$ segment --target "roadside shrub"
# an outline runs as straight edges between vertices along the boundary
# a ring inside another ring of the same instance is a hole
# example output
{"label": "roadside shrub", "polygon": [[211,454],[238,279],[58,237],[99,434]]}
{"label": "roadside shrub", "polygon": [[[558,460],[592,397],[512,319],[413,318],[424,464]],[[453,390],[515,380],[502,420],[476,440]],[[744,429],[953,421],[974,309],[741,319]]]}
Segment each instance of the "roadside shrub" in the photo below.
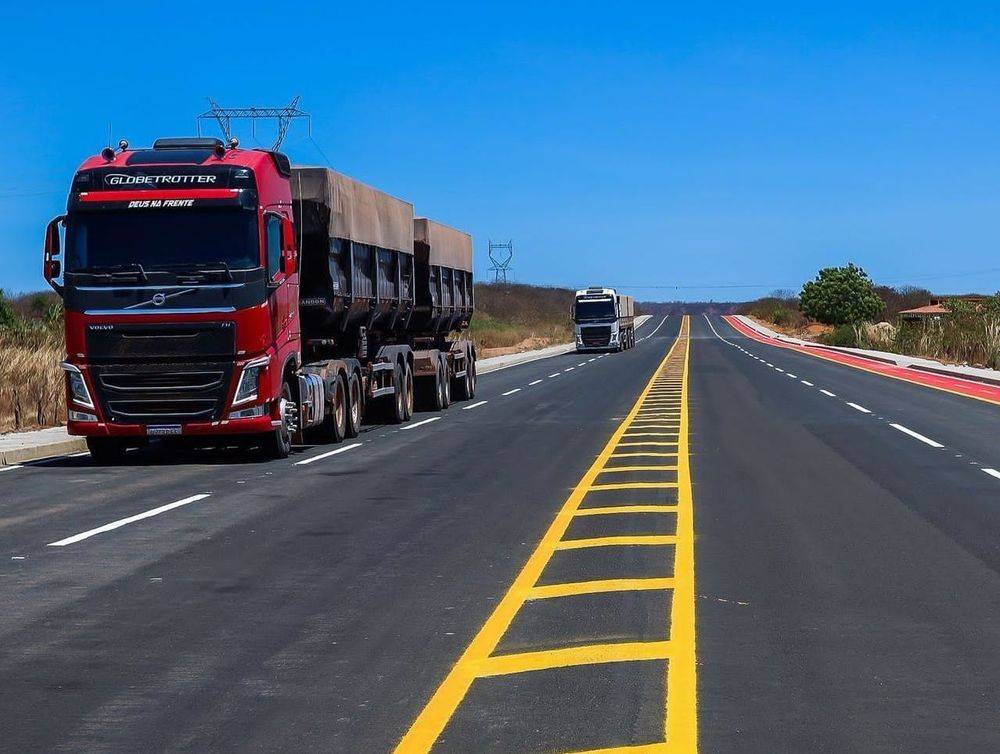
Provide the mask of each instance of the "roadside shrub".
{"label": "roadside shrub", "polygon": [[858,343],[857,333],[854,327],[845,324],[838,326],[831,332],[819,337],[820,342],[826,345],[844,347],[857,347]]}

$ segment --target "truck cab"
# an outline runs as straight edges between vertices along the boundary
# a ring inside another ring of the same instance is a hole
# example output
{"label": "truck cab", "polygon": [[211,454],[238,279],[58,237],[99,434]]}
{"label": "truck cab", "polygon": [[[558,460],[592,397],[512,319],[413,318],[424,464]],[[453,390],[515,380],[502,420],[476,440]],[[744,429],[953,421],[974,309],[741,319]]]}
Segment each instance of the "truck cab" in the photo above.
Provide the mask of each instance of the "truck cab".
{"label": "truck cab", "polygon": [[617,351],[632,347],[634,340],[633,315],[631,297],[619,296],[613,288],[592,287],[576,291],[573,312],[576,348],[578,352],[597,350]]}
{"label": "truck cab", "polygon": [[228,146],[216,138],[158,139],[150,149],[129,149],[125,141],[85,161],[74,176],[65,214],[50,222],[45,237],[44,276],[64,300],[69,434],[85,436],[94,457],[111,458],[157,435],[259,435],[279,444],[288,441],[288,398],[281,392],[299,365],[298,278],[288,159],[278,152],[240,149],[235,139]]}

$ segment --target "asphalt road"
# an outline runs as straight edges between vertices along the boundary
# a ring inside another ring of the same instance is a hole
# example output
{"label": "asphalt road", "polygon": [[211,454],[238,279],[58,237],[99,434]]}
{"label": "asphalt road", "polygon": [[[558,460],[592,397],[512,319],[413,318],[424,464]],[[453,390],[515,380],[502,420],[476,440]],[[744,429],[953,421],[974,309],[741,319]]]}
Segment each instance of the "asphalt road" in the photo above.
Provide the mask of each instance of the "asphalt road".
{"label": "asphalt road", "polygon": [[[997,406],[882,377],[745,339],[721,320],[691,317],[689,338],[676,339],[682,319],[650,319],[635,350],[603,357],[568,354],[481,376],[477,398],[440,414],[420,413],[404,428],[368,426],[356,446],[302,448],[285,462],[263,462],[223,453],[136,452],[123,467],[98,468],[83,456],[27,465],[0,475],[0,751],[391,751],[406,736],[431,729],[436,751],[693,751],[685,735],[710,752],[997,751],[1000,747],[1000,479],[984,470],[1000,469]],[[491,664],[476,654],[485,635],[508,664]],[[626,504],[648,509],[621,515]]]}

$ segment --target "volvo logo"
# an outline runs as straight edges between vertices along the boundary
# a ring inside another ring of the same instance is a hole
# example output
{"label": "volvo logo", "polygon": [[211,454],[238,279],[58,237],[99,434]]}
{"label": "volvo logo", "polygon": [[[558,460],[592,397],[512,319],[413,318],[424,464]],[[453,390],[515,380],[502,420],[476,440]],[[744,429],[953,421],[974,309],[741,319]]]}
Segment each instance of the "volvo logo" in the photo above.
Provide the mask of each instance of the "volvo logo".
{"label": "volvo logo", "polygon": [[178,296],[184,295],[195,291],[195,288],[188,288],[168,294],[161,292],[155,293],[149,300],[130,305],[124,308],[128,310],[141,308],[151,304],[157,307],[162,306],[168,299],[172,299]]}

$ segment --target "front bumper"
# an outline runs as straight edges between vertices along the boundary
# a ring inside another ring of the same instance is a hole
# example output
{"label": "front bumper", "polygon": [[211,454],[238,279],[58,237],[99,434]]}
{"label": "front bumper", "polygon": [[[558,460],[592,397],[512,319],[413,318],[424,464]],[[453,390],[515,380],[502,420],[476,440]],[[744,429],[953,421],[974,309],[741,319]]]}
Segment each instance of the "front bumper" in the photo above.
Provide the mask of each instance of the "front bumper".
{"label": "front bumper", "polygon": [[[241,419],[231,419],[209,422],[189,422],[180,424],[180,434],[167,436],[193,437],[257,434],[269,432],[280,425],[280,421],[272,418],[268,413],[263,416]],[[110,423],[102,422],[81,422],[70,420],[67,425],[68,434],[76,436],[99,437],[143,438],[159,436],[148,432],[148,427],[158,425]]]}

